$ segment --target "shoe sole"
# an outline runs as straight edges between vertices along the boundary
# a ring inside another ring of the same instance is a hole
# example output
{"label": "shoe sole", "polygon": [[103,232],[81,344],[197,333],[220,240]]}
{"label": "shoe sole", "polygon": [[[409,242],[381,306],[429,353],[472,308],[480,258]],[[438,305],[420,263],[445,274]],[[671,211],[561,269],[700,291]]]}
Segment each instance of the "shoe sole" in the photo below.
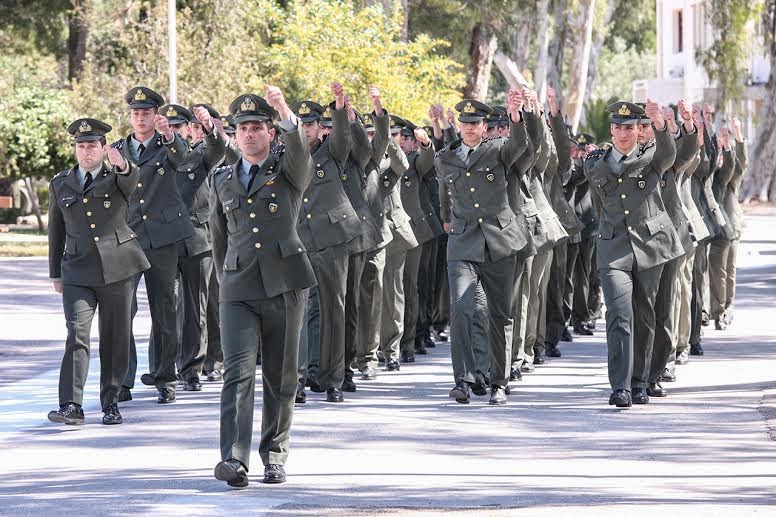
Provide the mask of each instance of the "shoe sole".
{"label": "shoe sole", "polygon": [[107,421],[103,419],[102,423],[104,424],[102,425],[116,425],[123,424],[123,419],[118,420],[114,421]]}
{"label": "shoe sole", "polygon": [[647,400],[643,401],[638,401],[634,400],[633,399],[632,404],[637,405],[647,405],[649,402],[648,398]]}
{"label": "shoe sole", "polygon": [[286,478],[264,478],[261,483],[270,484],[281,484],[286,482]]}
{"label": "shoe sole", "polygon": [[361,380],[366,381],[374,380],[376,379],[376,375],[371,375],[365,376],[367,375],[362,375],[361,378]]}
{"label": "shoe sole", "polygon": [[176,402],[176,399],[174,398],[170,399],[165,399],[163,400],[157,399],[157,403],[162,404],[170,404]]}
{"label": "shoe sole", "polygon": [[184,387],[184,391],[191,391],[195,392],[202,391],[202,389],[201,385],[199,386],[194,387],[190,386],[186,386]]}
{"label": "shoe sole", "polygon": [[649,393],[648,392],[649,397],[662,398],[666,398],[668,395],[668,393],[661,394]]}
{"label": "shoe sole", "polygon": [[53,416],[48,414],[48,418],[51,422],[77,426],[85,425],[85,419],[73,419],[58,415]]}
{"label": "shoe sole", "polygon": [[240,473],[231,468],[222,462],[217,464],[214,470],[214,477],[218,480],[227,482],[229,486],[236,488],[244,488],[248,486],[248,481],[247,476]]}
{"label": "shoe sole", "polygon": [[327,398],[326,401],[326,402],[333,403],[342,403],[344,402],[344,398],[340,399],[331,399]]}
{"label": "shoe sole", "polygon": [[507,401],[498,401],[490,400],[489,403],[489,405],[506,405],[507,403]]}

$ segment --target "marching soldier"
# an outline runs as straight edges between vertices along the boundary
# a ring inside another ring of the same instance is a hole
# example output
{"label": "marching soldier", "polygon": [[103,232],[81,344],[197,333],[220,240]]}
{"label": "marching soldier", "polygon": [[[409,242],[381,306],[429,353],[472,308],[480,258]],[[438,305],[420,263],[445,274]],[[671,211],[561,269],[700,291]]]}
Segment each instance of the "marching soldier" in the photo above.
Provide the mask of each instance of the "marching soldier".
{"label": "marching soldier", "polygon": [[[129,106],[133,133],[114,144],[131,163],[137,164],[140,170],[138,182],[129,204],[129,225],[133,230],[151,265],[144,273],[152,321],[151,338],[149,344],[149,360],[150,374],[144,374],[144,383],[156,386],[159,404],[175,402],[176,375],[175,366],[177,347],[176,311],[174,289],[178,260],[177,243],[191,236],[193,228],[176,184],[177,169],[188,153],[188,143],[171,129],[167,118],[157,111],[165,101],[157,92],[139,85],[131,89],[124,97]],[[130,364],[120,397],[121,401],[132,400],[130,389],[134,386],[137,364],[134,334],[130,342]],[[137,311],[136,293],[140,278],[139,273],[135,278],[135,297],[133,301],[133,318]]]}
{"label": "marching soldier", "polygon": [[[304,194],[312,177],[313,164],[302,128],[277,87],[267,87],[267,101],[255,94],[239,95],[229,107],[237,125],[236,138],[243,157],[236,164],[219,168],[214,175],[210,201],[213,254],[215,266],[220,275],[220,315],[224,361],[224,384],[221,396],[220,443],[222,461],[215,466],[214,476],[234,487],[247,487],[252,437],[256,360],[258,348],[262,348],[262,378],[263,398],[259,454],[265,467],[263,483],[283,483],[286,479],[284,464],[288,454],[289,436],[297,384],[297,356],[305,304],[304,290],[315,285],[315,276],[303,244],[297,232],[297,221]],[[271,120],[279,116],[285,152],[270,153],[275,133]]]}
{"label": "marching soldier", "polygon": [[[139,170],[128,163],[117,150],[106,146],[106,135],[113,128],[99,120],[84,118],[74,121],[67,129],[74,138],[77,165],[56,175],[50,182],[49,234],[49,267],[55,290],[62,295],[68,334],[59,379],[59,409],[49,413],[48,417],[52,422],[79,425],[84,424],[83,391],[89,367],[91,326],[95,311],[99,307],[100,400],[103,413],[103,424],[121,424],[123,420],[118,408],[119,393],[128,365],[133,277],[151,266],[137,241],[135,232],[127,226],[127,205],[137,184]],[[106,156],[112,168],[104,166]]]}

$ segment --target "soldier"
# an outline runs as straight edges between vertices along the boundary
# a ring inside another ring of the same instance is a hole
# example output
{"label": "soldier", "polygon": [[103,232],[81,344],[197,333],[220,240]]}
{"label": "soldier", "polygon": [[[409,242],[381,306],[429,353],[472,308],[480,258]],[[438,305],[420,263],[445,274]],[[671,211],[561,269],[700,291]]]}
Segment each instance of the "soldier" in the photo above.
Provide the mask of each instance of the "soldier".
{"label": "soldier", "polygon": [[[180,338],[181,354],[179,373],[186,391],[201,391],[201,386],[199,378],[207,352],[209,335],[207,311],[213,265],[209,226],[209,185],[208,178],[224,158],[225,143],[213,121],[221,116],[208,104],[195,104],[192,108],[195,118],[191,149],[185,159],[177,168],[176,183],[194,228],[194,234],[177,243],[178,253],[178,269],[180,276],[179,293],[183,303],[183,324]],[[170,105],[160,111],[170,120],[180,113],[186,114],[180,106]]]}
{"label": "soldier", "polygon": [[[129,204],[129,226],[133,230],[151,265],[144,274],[152,321],[151,337],[149,344],[149,360],[150,374],[144,374],[143,382],[157,387],[159,404],[175,402],[177,338],[174,286],[177,273],[177,242],[192,236],[193,228],[176,184],[177,169],[188,153],[188,143],[171,129],[166,117],[157,111],[164,102],[160,95],[149,88],[138,86],[129,90],[124,97],[129,106],[133,133],[113,144],[132,163],[136,163],[140,170],[138,183]],[[130,342],[130,363],[120,396],[120,401],[130,400],[137,367],[137,357],[133,333]],[[139,273],[135,278],[135,293],[133,301],[133,318],[137,311],[137,289],[140,279]]]}
{"label": "soldier", "polygon": [[[127,225],[127,201],[136,187],[139,170],[126,161],[117,150],[106,146],[106,135],[113,128],[99,120],[83,118],[75,121],[68,127],[68,133],[74,137],[77,166],[59,173],[50,181],[50,204],[48,221],[49,267],[55,291],[62,295],[68,334],[59,378],[59,409],[47,415],[52,422],[79,425],[84,424],[83,391],[89,367],[91,326],[95,311],[99,305],[100,398],[104,425],[120,424],[124,421],[118,409],[119,393],[128,365],[133,277],[150,266],[133,232]],[[104,166],[106,156],[112,168]]]}
{"label": "soldier", "polygon": [[[255,94],[239,95],[229,107],[237,125],[236,138],[243,157],[238,163],[216,169],[210,202],[213,254],[216,270],[220,272],[220,316],[224,357],[224,384],[221,396],[220,444],[222,461],[215,466],[214,476],[234,487],[247,487],[252,434],[257,348],[262,347],[262,425],[259,453],[265,468],[263,483],[283,483],[286,478],[284,466],[288,453],[289,437],[297,383],[296,368],[300,334],[305,304],[304,290],[315,284],[315,276],[303,244],[297,232],[297,221],[303,194],[312,178],[313,164],[301,126],[277,87],[267,86],[267,101]],[[270,145],[275,136],[272,119],[279,116],[285,152],[270,153]]]}
{"label": "soldier", "polygon": [[507,172],[526,147],[527,139],[521,113],[523,98],[518,90],[510,90],[508,97],[508,112],[511,119],[510,137],[483,141],[486,128],[485,118],[493,109],[475,100],[465,100],[456,105],[462,127],[462,138],[440,152],[436,159],[436,167],[440,174],[441,205],[446,229],[449,235],[447,255],[451,296],[451,337],[455,385],[449,395],[460,403],[469,403],[471,385],[475,382],[474,360],[471,341],[471,309],[476,284],[481,282],[486,297],[489,315],[491,404],[505,404],[509,370],[510,345],[512,340],[512,287],[514,282],[515,254],[527,244],[509,204],[505,189]]}
{"label": "soldier", "polygon": [[585,171],[594,193],[594,201],[600,215],[597,260],[606,306],[608,361],[609,378],[612,389],[609,404],[621,407],[648,403],[646,367],[654,335],[655,319],[654,305],[663,264],[679,256],[681,251],[678,237],[660,196],[660,179],[667,168],[673,163],[676,153],[673,137],[666,131],[666,124],[658,104],[649,100],[646,113],[655,127],[656,145],[642,152],[638,145],[639,121],[646,111],[629,102],[617,102],[608,106],[611,116],[612,148],[593,153],[585,163]]}
{"label": "soldier", "polygon": [[735,141],[735,166],[733,175],[725,191],[723,199],[723,208],[728,215],[735,237],[730,243],[726,271],[726,282],[723,319],[725,325],[731,324],[733,319],[734,300],[736,285],[736,266],[739,242],[743,229],[743,212],[738,200],[742,183],[747,169],[747,143],[743,135],[741,121],[737,118],[733,118],[733,134]]}

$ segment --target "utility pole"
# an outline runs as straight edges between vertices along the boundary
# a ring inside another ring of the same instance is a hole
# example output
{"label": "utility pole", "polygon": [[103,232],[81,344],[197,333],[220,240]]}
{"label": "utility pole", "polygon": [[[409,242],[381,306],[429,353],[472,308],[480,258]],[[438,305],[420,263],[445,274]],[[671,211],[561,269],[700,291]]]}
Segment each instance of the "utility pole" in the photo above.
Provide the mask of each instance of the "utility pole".
{"label": "utility pole", "polygon": [[177,55],[176,14],[176,0],[168,0],[168,59],[169,65],[168,69],[169,79],[169,88],[168,103],[177,103]]}

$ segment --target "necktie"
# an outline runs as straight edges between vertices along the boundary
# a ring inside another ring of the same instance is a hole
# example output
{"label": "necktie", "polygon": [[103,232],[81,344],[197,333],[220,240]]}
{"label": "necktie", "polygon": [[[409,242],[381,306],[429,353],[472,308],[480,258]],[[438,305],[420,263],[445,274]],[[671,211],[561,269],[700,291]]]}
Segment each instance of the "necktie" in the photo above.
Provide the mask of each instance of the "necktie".
{"label": "necktie", "polygon": [[85,177],[84,187],[84,191],[88,188],[93,181],[93,178],[91,172],[86,172]]}
{"label": "necktie", "polygon": [[247,187],[247,191],[250,192],[252,186],[256,176],[260,169],[259,165],[255,164],[253,164],[250,168],[249,172],[250,178]]}
{"label": "necktie", "polygon": [[142,143],[138,146],[138,157],[140,157],[143,153],[146,148]]}

